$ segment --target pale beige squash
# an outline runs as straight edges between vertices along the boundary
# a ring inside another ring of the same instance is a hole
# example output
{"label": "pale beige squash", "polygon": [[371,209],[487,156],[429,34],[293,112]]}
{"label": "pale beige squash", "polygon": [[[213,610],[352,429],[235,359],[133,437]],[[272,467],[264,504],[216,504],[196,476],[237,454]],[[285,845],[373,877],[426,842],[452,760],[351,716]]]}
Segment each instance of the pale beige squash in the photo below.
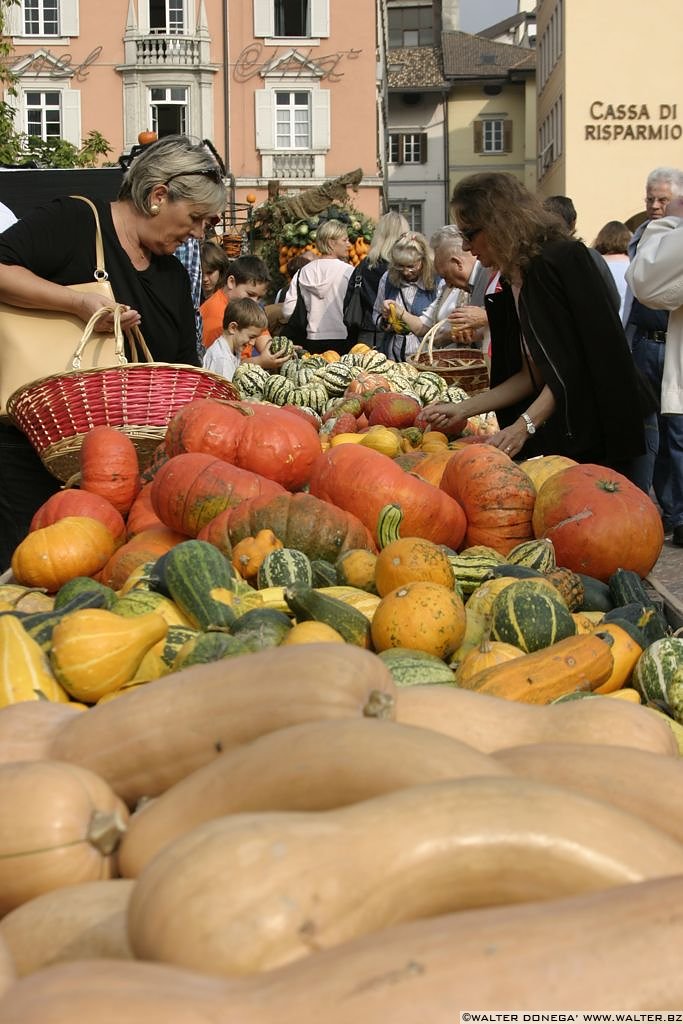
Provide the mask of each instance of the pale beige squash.
{"label": "pale beige squash", "polygon": [[83,711],[83,706],[74,703],[66,704],[41,700],[23,702],[0,709],[0,763],[30,760],[39,760],[49,757],[49,748],[54,737],[64,723]]}
{"label": "pale beige squash", "polygon": [[125,700],[114,700],[91,709],[82,717],[69,721],[53,740],[51,757],[89,767],[109,783],[117,794],[132,806],[143,796],[156,796],[189,773],[216,758],[222,752],[268,732],[305,721],[368,716],[393,717],[396,690],[390,672],[375,655],[350,645],[317,644],[304,647],[277,648],[186,669],[158,681],[153,681],[126,695]]}
{"label": "pale beige squash", "polygon": [[127,935],[126,915],[128,899],[134,883],[128,879],[114,878],[63,887],[44,894],[24,903],[0,920],[0,941],[4,941],[10,952],[18,977],[30,974],[51,963],[96,958],[117,958],[128,959],[132,957]]}
{"label": "pale beige squash", "polygon": [[90,771],[81,767],[53,761],[25,761],[0,765],[0,916],[41,894],[63,886],[112,877],[115,872],[115,852],[128,818],[128,811],[106,782]]}
{"label": "pale beige squash", "polygon": [[669,725],[648,709],[620,701],[594,698],[546,706],[527,705],[475,692],[445,686],[425,685],[417,687],[404,687],[398,691],[396,703],[396,720],[434,730],[458,738],[484,752],[490,752],[508,747],[541,742],[604,744],[631,747],[678,757],[678,746]]}
{"label": "pale beige squash", "polygon": [[683,846],[662,831],[621,810],[570,791],[521,778],[493,777],[442,781],[402,790],[327,812],[239,814],[216,819],[198,827],[163,849],[140,874],[129,903],[129,937],[135,956],[217,974],[235,975],[267,970],[400,922],[469,908],[557,898],[683,872]]}
{"label": "pale beige squash", "polygon": [[392,790],[439,779],[479,775],[507,774],[508,770],[498,761],[450,737],[389,721],[358,718],[312,722],[277,730],[227,752],[181,780],[156,799],[143,805],[131,818],[119,852],[119,869],[124,876],[135,877],[162,847],[207,820],[231,813],[266,810],[324,810],[351,804]]}

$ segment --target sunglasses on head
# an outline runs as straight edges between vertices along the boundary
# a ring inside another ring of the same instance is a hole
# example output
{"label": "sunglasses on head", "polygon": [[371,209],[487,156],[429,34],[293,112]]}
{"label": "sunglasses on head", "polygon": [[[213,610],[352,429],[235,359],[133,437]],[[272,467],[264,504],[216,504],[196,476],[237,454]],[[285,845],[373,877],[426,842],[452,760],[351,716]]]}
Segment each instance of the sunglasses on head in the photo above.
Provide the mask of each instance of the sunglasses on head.
{"label": "sunglasses on head", "polygon": [[168,177],[164,183],[166,185],[173,180],[181,177],[194,176],[199,176],[207,178],[216,184],[223,184],[223,177],[220,168],[217,166],[186,172],[178,172]]}

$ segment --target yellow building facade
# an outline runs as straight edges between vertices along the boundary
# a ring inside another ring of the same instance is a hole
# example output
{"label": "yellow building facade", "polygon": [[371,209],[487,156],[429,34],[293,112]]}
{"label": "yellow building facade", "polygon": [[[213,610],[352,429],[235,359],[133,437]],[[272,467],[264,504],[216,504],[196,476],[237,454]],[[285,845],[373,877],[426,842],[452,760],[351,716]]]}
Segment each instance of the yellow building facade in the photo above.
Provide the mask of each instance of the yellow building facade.
{"label": "yellow building facade", "polygon": [[683,80],[680,73],[680,5],[673,0],[659,0],[650,8],[617,0],[540,0],[537,12],[537,43],[538,193],[543,196],[563,194],[571,197],[578,211],[577,233],[589,243],[608,220],[624,221],[644,210],[645,179],[651,170],[662,165],[683,168]]}

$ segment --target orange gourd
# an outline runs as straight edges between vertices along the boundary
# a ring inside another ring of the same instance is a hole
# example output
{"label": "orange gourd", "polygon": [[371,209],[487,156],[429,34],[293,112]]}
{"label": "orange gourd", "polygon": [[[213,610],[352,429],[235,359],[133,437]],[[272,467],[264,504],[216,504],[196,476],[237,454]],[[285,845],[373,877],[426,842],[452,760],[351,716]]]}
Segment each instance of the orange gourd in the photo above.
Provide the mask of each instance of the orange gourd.
{"label": "orange gourd", "polygon": [[341,554],[335,564],[339,583],[346,586],[353,587],[376,594],[375,579],[375,572],[377,560],[377,554],[366,549],[354,548]]}
{"label": "orange gourd", "polygon": [[452,590],[454,586],[454,574],[447,556],[441,547],[423,538],[409,537],[402,537],[385,546],[377,557],[375,572],[375,585],[378,594],[383,597],[397,588],[409,582],[424,581],[435,583]]}
{"label": "orange gourd", "polygon": [[125,541],[126,525],[120,512],[105,498],[91,492],[75,488],[65,488],[50,496],[40,507],[33,516],[30,526],[31,531],[50,525],[68,516],[88,517],[100,520],[110,530],[117,546]]}
{"label": "orange gourd", "polygon": [[237,543],[232,550],[232,564],[242,578],[251,581],[256,578],[258,571],[266,556],[272,551],[283,548],[283,544],[270,529],[262,529],[257,532],[255,536],[246,537]]}
{"label": "orange gourd", "polygon": [[382,598],[373,616],[371,627],[372,643],[378,652],[394,647],[404,647],[433,654],[445,660],[457,649],[465,633],[466,620],[463,602],[454,591],[437,583],[419,581],[408,583],[392,591]]}
{"label": "orange gourd", "polygon": [[127,514],[141,486],[139,464],[136,448],[128,436],[115,428],[106,426],[98,426],[89,431],[85,437],[79,454],[80,476],[80,485],[82,489],[106,498],[123,516]]}
{"label": "orange gourd", "polygon": [[65,583],[77,576],[92,576],[103,568],[114,552],[116,542],[111,532],[101,521],[88,517],[68,516],[49,525],[29,533],[17,547],[12,557],[11,566],[14,577],[19,583],[34,587],[44,588],[50,593],[55,593]]}

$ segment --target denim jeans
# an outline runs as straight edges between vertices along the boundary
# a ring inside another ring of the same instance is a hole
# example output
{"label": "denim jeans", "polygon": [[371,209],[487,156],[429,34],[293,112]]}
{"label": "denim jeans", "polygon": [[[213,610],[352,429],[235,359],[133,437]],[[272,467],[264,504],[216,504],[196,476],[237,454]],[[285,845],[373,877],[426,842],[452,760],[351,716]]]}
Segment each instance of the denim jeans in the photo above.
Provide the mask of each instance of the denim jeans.
{"label": "denim jeans", "polygon": [[32,517],[42,503],[60,488],[60,482],[46,470],[25,435],[7,423],[0,423],[0,573],[9,568],[13,551],[28,532]]}
{"label": "denim jeans", "polygon": [[[668,527],[683,525],[683,415],[656,415],[656,444],[655,439],[655,418],[651,417],[646,420],[647,454],[644,460],[643,483],[651,485]],[[661,394],[661,388],[665,351],[665,343],[653,341],[636,332],[634,337],[632,350],[635,363],[651,382],[657,394]]]}

